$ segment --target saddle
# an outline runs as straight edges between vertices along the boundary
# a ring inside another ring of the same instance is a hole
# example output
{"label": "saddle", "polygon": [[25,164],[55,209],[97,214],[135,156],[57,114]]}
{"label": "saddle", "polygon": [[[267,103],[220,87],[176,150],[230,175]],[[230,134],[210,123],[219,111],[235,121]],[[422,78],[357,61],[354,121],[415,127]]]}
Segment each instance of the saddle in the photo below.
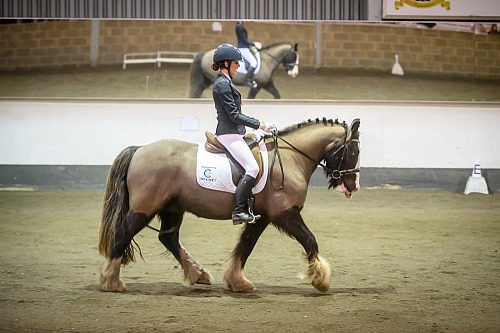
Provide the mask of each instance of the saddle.
{"label": "saddle", "polygon": [[[244,175],[245,171],[244,169],[225,148],[217,139],[214,134],[208,131],[205,131],[205,135],[206,139],[204,146],[207,151],[211,153],[215,153],[219,154],[223,153],[227,156],[230,163],[233,182],[236,186],[243,175]],[[258,146],[259,141],[258,137],[254,134],[246,134],[243,138],[249,147],[259,167],[259,172],[256,179],[257,184],[261,178],[263,174],[263,167],[264,163],[260,152],[259,145]]]}

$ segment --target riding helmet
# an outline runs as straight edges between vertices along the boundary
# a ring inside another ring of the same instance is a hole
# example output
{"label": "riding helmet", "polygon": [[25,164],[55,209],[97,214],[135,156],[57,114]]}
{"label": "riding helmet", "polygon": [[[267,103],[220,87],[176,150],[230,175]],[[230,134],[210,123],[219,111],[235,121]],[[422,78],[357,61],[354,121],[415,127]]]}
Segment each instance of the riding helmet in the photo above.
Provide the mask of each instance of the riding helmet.
{"label": "riding helmet", "polygon": [[230,44],[220,44],[222,45],[218,46],[214,53],[213,58],[213,62],[218,62],[227,60],[230,61],[241,61],[242,59],[241,53],[239,49]]}

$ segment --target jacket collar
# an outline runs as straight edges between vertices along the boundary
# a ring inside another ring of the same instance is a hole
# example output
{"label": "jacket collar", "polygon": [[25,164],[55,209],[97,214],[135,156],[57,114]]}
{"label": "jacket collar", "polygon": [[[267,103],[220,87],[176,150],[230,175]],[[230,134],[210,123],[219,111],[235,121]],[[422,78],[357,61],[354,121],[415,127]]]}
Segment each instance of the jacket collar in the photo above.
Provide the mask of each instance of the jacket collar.
{"label": "jacket collar", "polygon": [[224,73],[220,72],[219,71],[218,76],[221,76],[228,80],[231,84],[232,83],[232,79],[228,76],[227,77]]}

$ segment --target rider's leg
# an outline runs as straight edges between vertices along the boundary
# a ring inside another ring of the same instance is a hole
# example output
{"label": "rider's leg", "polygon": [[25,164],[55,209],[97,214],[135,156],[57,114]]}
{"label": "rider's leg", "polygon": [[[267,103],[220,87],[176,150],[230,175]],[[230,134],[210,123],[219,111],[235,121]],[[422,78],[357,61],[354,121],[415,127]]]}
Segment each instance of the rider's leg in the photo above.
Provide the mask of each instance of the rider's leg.
{"label": "rider's leg", "polygon": [[239,182],[236,189],[234,206],[232,216],[234,226],[235,225],[243,223],[255,223],[255,216],[248,211],[247,202],[252,194],[252,189],[255,184],[259,169],[258,165],[251,151],[246,143],[240,135],[236,134],[229,134],[227,135],[220,135],[217,138],[224,146],[234,158],[245,170],[245,174]]}
{"label": "rider's leg", "polygon": [[254,73],[256,69],[257,68],[251,67],[249,67],[247,71],[246,80],[246,85],[252,88],[257,88],[257,84],[254,80]]}
{"label": "rider's leg", "polygon": [[233,225],[237,225],[243,223],[255,223],[255,216],[248,211],[247,202],[251,195],[252,189],[255,184],[256,180],[254,177],[245,174],[241,179],[238,184],[235,194],[235,199],[232,216]]}
{"label": "rider's leg", "polygon": [[247,71],[246,80],[246,85],[250,87],[255,88],[257,87],[257,83],[254,81],[254,77],[255,71],[258,65],[256,57],[254,55],[249,48],[240,48],[241,54],[245,61],[249,63],[249,67]]}

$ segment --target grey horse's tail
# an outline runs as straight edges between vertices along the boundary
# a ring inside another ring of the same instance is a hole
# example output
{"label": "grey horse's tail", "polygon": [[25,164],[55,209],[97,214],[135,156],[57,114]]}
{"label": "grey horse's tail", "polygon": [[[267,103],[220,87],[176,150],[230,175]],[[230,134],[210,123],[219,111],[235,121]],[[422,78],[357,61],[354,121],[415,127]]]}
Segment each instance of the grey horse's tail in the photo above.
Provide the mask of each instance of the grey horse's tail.
{"label": "grey horse's tail", "polygon": [[202,65],[202,58],[205,53],[198,53],[194,59],[193,63],[192,63],[190,76],[189,83],[189,98],[201,98],[204,89],[208,87],[212,82],[203,74]]}
{"label": "grey horse's tail", "polygon": [[[107,180],[104,201],[98,248],[101,255],[108,257],[114,245],[115,234],[118,229],[123,230],[125,229],[123,225],[125,222],[126,216],[129,209],[129,196],[127,184],[127,175],[129,166],[133,156],[139,147],[137,146],[131,146],[122,150],[113,163],[110,169]],[[124,264],[134,260],[134,248],[130,245],[125,249],[122,260]]]}

